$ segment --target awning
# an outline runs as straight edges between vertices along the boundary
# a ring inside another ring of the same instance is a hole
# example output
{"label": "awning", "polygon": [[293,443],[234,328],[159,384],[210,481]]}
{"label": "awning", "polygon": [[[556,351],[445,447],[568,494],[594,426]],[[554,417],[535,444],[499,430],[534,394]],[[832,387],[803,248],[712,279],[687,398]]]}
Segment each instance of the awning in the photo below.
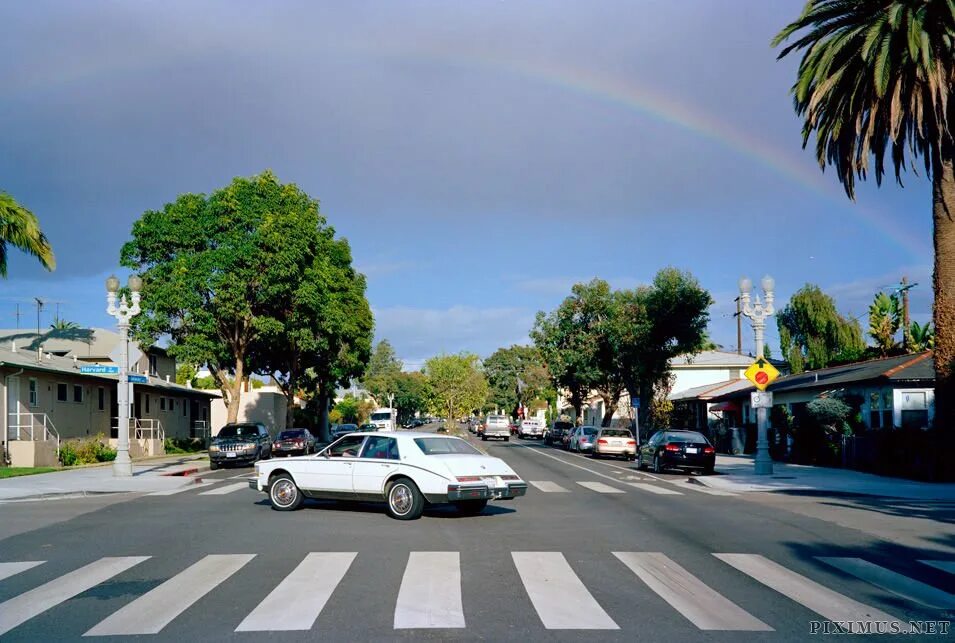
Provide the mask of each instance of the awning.
{"label": "awning", "polygon": [[708,412],[714,412],[739,411],[740,409],[739,404],[735,402],[731,401],[726,401],[719,403],[715,404],[709,407]]}

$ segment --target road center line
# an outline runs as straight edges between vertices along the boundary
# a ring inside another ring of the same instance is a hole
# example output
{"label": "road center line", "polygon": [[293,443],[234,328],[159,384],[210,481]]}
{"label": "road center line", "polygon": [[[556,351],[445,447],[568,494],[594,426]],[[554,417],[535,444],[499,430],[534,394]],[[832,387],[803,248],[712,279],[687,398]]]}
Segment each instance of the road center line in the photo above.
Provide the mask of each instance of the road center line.
{"label": "road center line", "polygon": [[517,444],[517,446],[542,456],[547,457],[567,465],[607,479],[619,483],[620,481],[616,478],[573,463],[552,455],[545,453],[539,449],[533,449],[524,445]]}

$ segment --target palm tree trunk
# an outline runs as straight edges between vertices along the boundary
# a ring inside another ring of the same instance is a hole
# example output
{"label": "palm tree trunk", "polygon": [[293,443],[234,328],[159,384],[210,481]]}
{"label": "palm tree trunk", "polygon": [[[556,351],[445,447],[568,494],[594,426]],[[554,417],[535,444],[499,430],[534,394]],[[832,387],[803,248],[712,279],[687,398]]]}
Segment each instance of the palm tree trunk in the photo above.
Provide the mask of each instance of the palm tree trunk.
{"label": "palm tree trunk", "polygon": [[955,442],[955,370],[955,144],[948,140],[941,146],[941,161],[933,177],[934,261],[934,321],[936,332],[934,359],[936,373],[935,402],[935,424],[945,447],[951,447]]}

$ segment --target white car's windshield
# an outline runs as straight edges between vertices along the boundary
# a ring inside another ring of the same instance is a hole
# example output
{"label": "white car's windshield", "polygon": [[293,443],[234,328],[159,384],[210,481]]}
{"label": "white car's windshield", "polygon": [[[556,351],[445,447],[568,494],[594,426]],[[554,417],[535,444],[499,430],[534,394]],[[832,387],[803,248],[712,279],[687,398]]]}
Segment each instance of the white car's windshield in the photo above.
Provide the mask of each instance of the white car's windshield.
{"label": "white car's windshield", "polygon": [[413,440],[425,455],[453,454],[483,455],[480,451],[464,441],[456,438],[446,438],[437,437],[433,438],[417,438]]}
{"label": "white car's windshield", "polygon": [[382,412],[380,413],[372,413],[371,418],[372,421],[386,421],[391,419],[391,412]]}

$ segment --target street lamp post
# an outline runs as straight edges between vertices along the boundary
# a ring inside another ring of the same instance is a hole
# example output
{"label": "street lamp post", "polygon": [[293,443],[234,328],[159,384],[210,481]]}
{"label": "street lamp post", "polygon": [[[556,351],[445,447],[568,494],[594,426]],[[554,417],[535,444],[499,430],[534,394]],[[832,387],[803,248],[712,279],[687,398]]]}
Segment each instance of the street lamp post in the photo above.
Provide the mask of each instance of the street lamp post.
{"label": "street lamp post", "polygon": [[[763,359],[765,322],[766,318],[774,314],[774,289],[775,283],[772,277],[766,275],[761,281],[766,303],[761,302],[759,295],[755,295],[755,303],[751,302],[752,281],[747,276],[740,279],[739,284],[742,307],[741,313],[750,319],[755,335],[756,348],[755,353],[756,359]],[[757,447],[755,459],[755,475],[771,475],[773,471],[773,463],[770,455],[767,435],[768,419],[768,408],[757,408]]]}
{"label": "street lamp post", "polygon": [[119,367],[119,380],[117,394],[118,418],[118,430],[117,455],[113,463],[113,476],[118,477],[132,477],[132,464],[129,452],[129,403],[128,370],[129,350],[128,343],[129,320],[140,312],[140,293],[143,281],[136,275],[129,276],[128,285],[131,292],[131,305],[127,300],[125,294],[121,296],[117,306],[117,295],[120,285],[119,279],[112,274],[106,281],[108,307],[106,312],[117,319],[122,349],[122,358]]}

